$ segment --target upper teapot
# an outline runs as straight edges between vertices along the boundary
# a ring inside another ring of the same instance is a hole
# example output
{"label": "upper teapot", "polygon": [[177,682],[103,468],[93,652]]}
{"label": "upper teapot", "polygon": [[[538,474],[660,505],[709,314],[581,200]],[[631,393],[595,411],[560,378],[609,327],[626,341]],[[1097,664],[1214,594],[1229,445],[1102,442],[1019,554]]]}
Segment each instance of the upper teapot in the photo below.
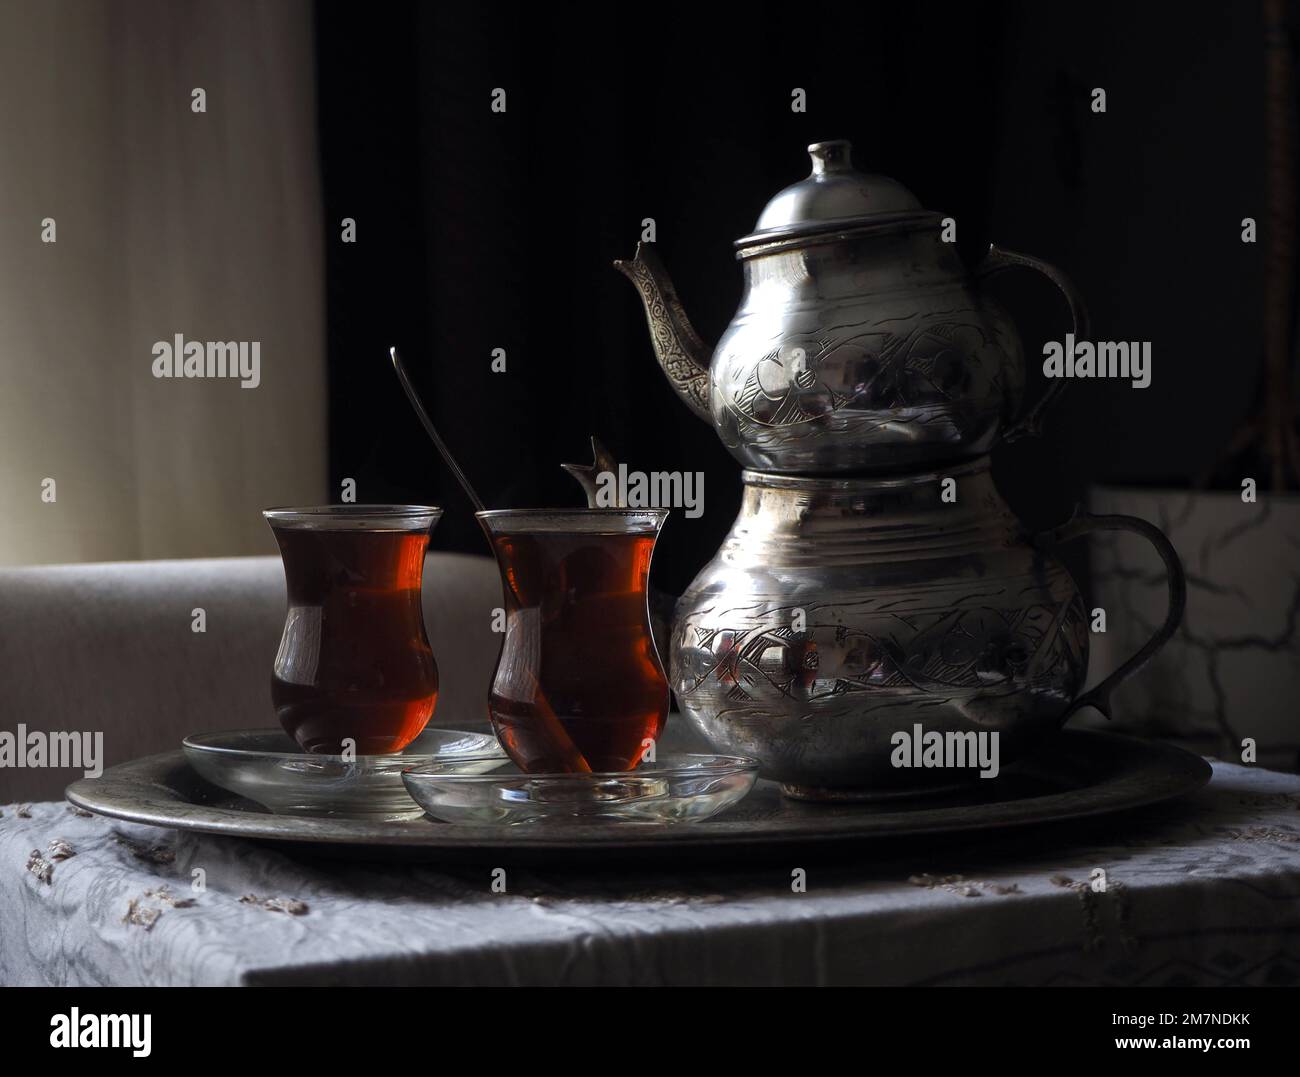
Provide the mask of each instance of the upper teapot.
{"label": "upper teapot", "polygon": [[748,469],[792,473],[876,472],[917,468],[983,454],[995,443],[1037,430],[1040,414],[1066,384],[1058,379],[1031,410],[1021,412],[1025,373],[1021,344],[1009,316],[979,287],[986,277],[1015,265],[1044,273],[1064,294],[1073,315],[1075,339],[1087,338],[1085,306],[1063,273],[1037,259],[992,247],[974,274],[967,273],[938,213],[926,211],[909,191],[891,179],[854,170],[848,141],[811,144],[812,173],[780,192],[767,204],[751,234],[735,241],[746,288],[738,310],[711,356],[687,318],[665,269],[650,246],[639,245],[634,260],[613,264],[635,284],[643,300],[657,358],[677,393],[701,417],[712,422],[731,453]]}

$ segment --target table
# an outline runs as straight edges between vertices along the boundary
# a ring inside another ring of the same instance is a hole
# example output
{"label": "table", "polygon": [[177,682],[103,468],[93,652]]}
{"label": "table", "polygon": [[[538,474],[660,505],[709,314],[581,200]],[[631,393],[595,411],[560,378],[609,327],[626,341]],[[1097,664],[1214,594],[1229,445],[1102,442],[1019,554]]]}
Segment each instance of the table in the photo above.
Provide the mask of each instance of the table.
{"label": "table", "polygon": [[[273,847],[76,816],[63,802],[3,807],[0,819],[0,983],[15,985],[509,984],[1003,984],[1184,985],[1300,983],[1300,777],[1214,761],[1213,783],[1185,800],[1082,825],[907,846],[863,847],[825,861],[756,863],[743,869],[514,867],[503,862],[505,892],[493,891],[494,869],[297,859]],[[76,854],[27,866],[30,854],[61,837]],[[791,885],[805,871],[806,893]]]}

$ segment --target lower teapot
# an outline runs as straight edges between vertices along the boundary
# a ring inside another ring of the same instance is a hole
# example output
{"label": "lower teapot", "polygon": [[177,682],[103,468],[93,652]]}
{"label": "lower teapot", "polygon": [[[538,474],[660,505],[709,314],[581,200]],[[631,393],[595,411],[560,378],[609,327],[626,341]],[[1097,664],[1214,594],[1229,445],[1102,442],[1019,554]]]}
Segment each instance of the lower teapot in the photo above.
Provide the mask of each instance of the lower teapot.
{"label": "lower teapot", "polygon": [[[678,602],[670,651],[671,682],[683,712],[717,750],[754,757],[788,795],[805,799],[852,799],[935,790],[1006,766],[1056,732],[1075,710],[1088,705],[1107,713],[1111,691],[1136,671],[1172,636],[1183,614],[1185,586],[1181,565],[1166,537],[1150,523],[1128,516],[1079,516],[1051,531],[1029,536],[998,494],[985,456],[950,470],[884,478],[824,479],[746,471],[742,508],[725,542]],[[1076,584],[1052,551],[1062,543],[1094,530],[1131,530],[1153,542],[1166,566],[1170,598],[1166,621],[1142,649],[1088,693],[1080,695],[1087,668],[1090,617]]]}

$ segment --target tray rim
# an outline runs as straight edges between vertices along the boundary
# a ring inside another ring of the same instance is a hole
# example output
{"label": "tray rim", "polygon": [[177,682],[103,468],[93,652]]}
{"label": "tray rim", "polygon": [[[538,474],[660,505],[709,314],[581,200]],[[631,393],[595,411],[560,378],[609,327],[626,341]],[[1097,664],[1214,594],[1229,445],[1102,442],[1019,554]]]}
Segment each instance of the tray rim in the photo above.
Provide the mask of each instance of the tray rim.
{"label": "tray rim", "polygon": [[[1090,730],[1065,730],[1053,741],[1053,750],[1129,762],[1130,771],[1085,788],[1094,799],[1079,805],[1078,790],[976,805],[917,808],[906,812],[864,811],[857,826],[843,823],[843,808],[810,807],[803,813],[810,824],[821,810],[836,811],[833,827],[765,827],[761,821],[728,819],[729,812],[708,821],[667,824],[610,824],[602,829],[449,824],[421,818],[399,823],[270,814],[193,804],[165,781],[178,768],[190,769],[180,748],[111,766],[100,777],[77,779],[66,788],[65,799],[85,811],[124,822],[250,840],[313,846],[416,850],[453,855],[474,851],[573,850],[660,850],[665,848],[758,847],[865,842],[902,837],[925,837],[981,831],[995,832],[1114,814],[1184,796],[1208,784],[1213,772],[1207,760],[1174,745]],[[155,803],[128,809],[117,804],[123,786],[165,791]],[[168,803],[201,812],[196,818],[185,818],[165,809]]]}

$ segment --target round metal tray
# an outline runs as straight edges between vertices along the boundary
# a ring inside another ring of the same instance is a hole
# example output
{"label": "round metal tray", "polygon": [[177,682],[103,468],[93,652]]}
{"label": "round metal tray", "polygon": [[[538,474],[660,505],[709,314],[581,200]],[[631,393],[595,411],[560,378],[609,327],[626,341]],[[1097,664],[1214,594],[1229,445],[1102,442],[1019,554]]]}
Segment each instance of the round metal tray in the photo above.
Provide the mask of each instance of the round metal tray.
{"label": "round metal tray", "polygon": [[1039,755],[1006,769],[998,779],[976,781],[961,793],[939,798],[828,805],[797,802],[782,797],[775,782],[760,781],[745,800],[716,819],[696,823],[485,826],[441,823],[426,818],[389,822],[273,815],[257,805],[206,783],[188,766],[180,750],[158,754],[107,769],[100,777],[77,780],[67,790],[68,801],[94,813],[131,822],[232,837],[293,844],[315,854],[469,862],[512,854],[514,859],[553,860],[624,853],[692,858],[812,850],[837,844],[998,830],[1078,820],[1152,804],[1193,791],[1208,782],[1212,771],[1204,760],[1175,747],[1090,731],[1065,731]]}

